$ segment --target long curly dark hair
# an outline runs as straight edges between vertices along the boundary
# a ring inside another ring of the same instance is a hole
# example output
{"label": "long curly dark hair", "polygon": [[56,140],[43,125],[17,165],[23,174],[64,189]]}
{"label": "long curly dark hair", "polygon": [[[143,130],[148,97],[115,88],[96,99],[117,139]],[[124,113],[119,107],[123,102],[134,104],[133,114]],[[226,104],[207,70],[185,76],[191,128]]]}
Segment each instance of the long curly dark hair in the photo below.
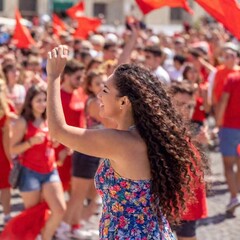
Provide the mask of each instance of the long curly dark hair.
{"label": "long curly dark hair", "polygon": [[[35,119],[33,112],[32,105],[32,101],[35,96],[41,93],[44,93],[46,96],[47,94],[46,88],[42,85],[38,84],[37,85],[33,85],[32,87],[28,89],[25,100],[22,110],[21,115],[27,122],[30,121],[34,121]],[[45,110],[42,115],[42,117],[45,121],[46,119],[46,110]]]}
{"label": "long curly dark hair", "polygon": [[148,152],[148,156],[150,163],[152,179],[152,184],[151,189],[154,201],[153,205],[160,221],[162,214],[166,216],[170,222],[179,222],[185,206],[186,196],[189,198],[191,194],[189,184],[192,183],[193,178],[197,178],[200,184],[203,178],[204,161],[200,161],[199,154],[197,153],[186,128],[185,128],[180,116],[176,112],[171,102],[170,96],[168,95],[160,81],[147,70],[135,65],[127,64],[123,64],[118,67],[113,74],[116,87],[119,93],[119,97],[127,96],[132,104],[133,115],[136,127],[140,135],[146,143]]}

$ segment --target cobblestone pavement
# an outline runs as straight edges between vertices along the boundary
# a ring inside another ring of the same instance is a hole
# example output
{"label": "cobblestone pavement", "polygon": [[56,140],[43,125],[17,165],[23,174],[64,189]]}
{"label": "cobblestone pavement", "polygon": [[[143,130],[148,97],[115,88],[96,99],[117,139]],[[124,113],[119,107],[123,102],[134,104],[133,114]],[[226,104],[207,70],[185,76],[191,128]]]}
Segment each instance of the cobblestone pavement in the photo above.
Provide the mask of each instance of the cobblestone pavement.
{"label": "cobblestone pavement", "polygon": [[[225,207],[228,202],[230,197],[228,191],[227,187],[223,173],[223,169],[222,162],[220,154],[216,153],[210,153],[211,166],[212,174],[211,179],[213,183],[210,191],[208,195],[208,203],[209,217],[200,221],[197,232],[197,236],[198,240],[240,240],[240,208],[236,209],[234,216],[227,215],[225,212]],[[15,215],[22,210],[22,202],[17,192],[18,191],[13,191],[12,198],[12,203],[13,215]],[[98,225],[98,216],[93,218],[94,224],[90,226],[97,231]],[[0,205],[0,229],[2,229],[2,209]],[[95,237],[90,240],[97,240],[97,237]]]}

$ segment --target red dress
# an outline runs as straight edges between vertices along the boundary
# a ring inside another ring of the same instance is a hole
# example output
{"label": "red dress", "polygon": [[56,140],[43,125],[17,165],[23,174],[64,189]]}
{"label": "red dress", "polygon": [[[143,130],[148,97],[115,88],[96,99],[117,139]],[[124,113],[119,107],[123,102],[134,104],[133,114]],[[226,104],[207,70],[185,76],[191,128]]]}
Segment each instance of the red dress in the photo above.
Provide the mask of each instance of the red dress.
{"label": "red dress", "polygon": [[7,118],[8,117],[4,116],[0,119],[0,167],[0,189],[9,188],[10,188],[10,185],[8,180],[10,171],[11,169],[11,165],[5,153],[3,145],[3,136],[2,129],[4,126],[6,122]]}

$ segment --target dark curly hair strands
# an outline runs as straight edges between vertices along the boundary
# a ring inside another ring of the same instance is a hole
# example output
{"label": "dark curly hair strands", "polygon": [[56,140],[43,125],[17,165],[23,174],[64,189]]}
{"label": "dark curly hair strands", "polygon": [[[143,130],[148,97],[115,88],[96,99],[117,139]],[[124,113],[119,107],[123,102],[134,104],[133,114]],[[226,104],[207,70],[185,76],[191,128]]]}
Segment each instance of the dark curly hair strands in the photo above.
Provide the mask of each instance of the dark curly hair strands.
{"label": "dark curly hair strands", "polygon": [[181,220],[181,214],[185,207],[185,196],[190,194],[190,189],[189,184],[193,176],[199,176],[199,181],[201,181],[202,174],[197,173],[196,168],[202,172],[203,166],[196,155],[186,129],[183,124],[179,115],[177,115],[169,97],[159,80],[152,75],[149,71],[135,65],[125,64],[119,66],[114,73],[115,84],[120,96],[127,96],[131,102],[132,106],[133,115],[136,127],[140,135],[146,143],[148,151],[148,157],[150,162],[152,178],[152,184],[151,188],[155,201],[154,207],[159,219],[161,214],[165,215],[171,223]]}

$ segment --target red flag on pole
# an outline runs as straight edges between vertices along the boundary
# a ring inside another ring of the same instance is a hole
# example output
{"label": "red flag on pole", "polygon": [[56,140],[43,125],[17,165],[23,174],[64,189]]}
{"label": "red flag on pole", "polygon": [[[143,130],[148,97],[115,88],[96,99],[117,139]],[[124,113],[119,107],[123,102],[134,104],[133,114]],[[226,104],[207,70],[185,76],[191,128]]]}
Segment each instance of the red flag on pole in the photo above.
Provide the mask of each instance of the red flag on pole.
{"label": "red flag on pole", "polygon": [[56,35],[59,36],[60,32],[65,31],[66,31],[66,26],[64,22],[55,14],[52,15],[53,25],[53,30]]}
{"label": "red flag on pole", "polygon": [[83,1],[81,1],[72,7],[66,10],[66,12],[71,18],[75,19],[83,16],[84,14],[85,6]]}
{"label": "red flag on pole", "polygon": [[78,27],[73,35],[76,38],[86,39],[88,36],[89,32],[94,31],[101,25],[101,20],[97,18],[81,17],[80,17],[77,19],[78,23]]}
{"label": "red flag on pole", "polygon": [[16,24],[12,39],[14,44],[19,48],[30,48],[32,44],[33,46],[35,43],[35,42],[26,26],[23,26],[20,21],[22,17],[18,9],[17,8],[15,15],[16,20]]}
{"label": "red flag on pole", "polygon": [[136,4],[137,3],[139,7],[142,11],[144,15],[147,14],[152,11],[158,9],[162,7],[168,6],[169,7],[179,7],[183,8],[188,12],[192,14],[193,12],[193,11],[190,7],[187,1],[188,0],[136,0]]}
{"label": "red flag on pole", "polygon": [[238,4],[235,0],[210,0],[212,1],[206,0],[196,0],[196,2],[200,5],[213,17],[218,21],[223,24],[223,26],[237,38],[240,39],[240,30],[238,26],[239,26],[240,22],[240,8]]}

